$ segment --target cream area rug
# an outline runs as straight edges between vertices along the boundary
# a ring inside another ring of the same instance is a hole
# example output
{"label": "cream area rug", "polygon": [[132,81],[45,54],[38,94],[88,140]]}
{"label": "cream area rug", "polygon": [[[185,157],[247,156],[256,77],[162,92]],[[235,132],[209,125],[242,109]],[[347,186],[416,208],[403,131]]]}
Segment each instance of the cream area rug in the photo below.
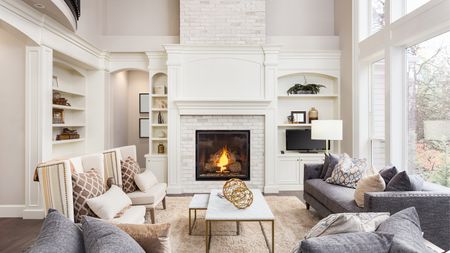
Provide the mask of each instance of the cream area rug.
{"label": "cream area rug", "polygon": [[[275,252],[281,252],[285,253],[292,252],[299,242],[309,230],[313,226],[319,221],[319,217],[307,210],[305,206],[297,197],[291,196],[266,196],[265,198],[271,209],[275,217]],[[197,221],[193,230],[192,235],[189,235],[188,206],[192,197],[167,197],[167,209],[163,210],[157,209],[156,216],[157,223],[171,223],[171,228],[170,241],[171,239],[172,252],[205,252],[205,227],[204,216],[206,211],[201,210],[197,211]],[[212,229],[213,236],[211,241],[210,250],[211,253],[228,253],[269,252],[259,223],[255,222],[240,222],[240,235],[236,235],[236,223],[232,222],[215,222]],[[268,222],[262,222],[263,226],[270,244],[271,242],[271,224]]]}

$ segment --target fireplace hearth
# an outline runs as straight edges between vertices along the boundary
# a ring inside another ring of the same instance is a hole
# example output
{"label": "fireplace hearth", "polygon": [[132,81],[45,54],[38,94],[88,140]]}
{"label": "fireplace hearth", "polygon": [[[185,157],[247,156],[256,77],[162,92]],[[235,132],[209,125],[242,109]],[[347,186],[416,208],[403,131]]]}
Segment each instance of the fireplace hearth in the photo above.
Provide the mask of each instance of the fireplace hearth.
{"label": "fireplace hearth", "polygon": [[227,180],[231,178],[238,178],[244,180],[250,180],[250,130],[196,130],[196,180],[200,181]]}

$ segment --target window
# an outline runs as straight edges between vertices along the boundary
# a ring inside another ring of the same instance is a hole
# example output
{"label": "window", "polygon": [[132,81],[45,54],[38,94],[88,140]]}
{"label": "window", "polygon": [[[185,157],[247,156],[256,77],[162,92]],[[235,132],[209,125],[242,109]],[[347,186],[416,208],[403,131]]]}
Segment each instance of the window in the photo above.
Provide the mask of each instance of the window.
{"label": "window", "polygon": [[430,1],[428,0],[407,0],[405,1],[406,9],[406,13],[409,13],[416,9],[422,5]]}
{"label": "window", "polygon": [[446,186],[450,186],[450,149],[449,145],[450,135],[450,32],[441,35],[406,49],[407,61],[408,85],[408,168],[416,168],[415,172],[430,181],[438,183]]}
{"label": "window", "polygon": [[380,169],[385,166],[385,61],[382,59],[372,64],[370,73],[371,77],[370,86],[370,107],[369,118],[370,132],[371,162],[374,167]]}
{"label": "window", "polygon": [[385,16],[384,14],[385,0],[371,0],[371,15],[370,30],[371,34],[372,34],[382,29],[385,25]]}

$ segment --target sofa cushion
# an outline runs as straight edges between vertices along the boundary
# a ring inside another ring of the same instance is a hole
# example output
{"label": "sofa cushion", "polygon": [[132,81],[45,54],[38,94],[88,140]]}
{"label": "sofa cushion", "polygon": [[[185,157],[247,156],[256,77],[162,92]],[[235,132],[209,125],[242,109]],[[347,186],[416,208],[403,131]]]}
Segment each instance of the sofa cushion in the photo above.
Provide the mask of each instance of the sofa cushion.
{"label": "sofa cushion", "polygon": [[144,224],[145,222],[146,209],[145,206],[132,206],[127,209],[124,212],[121,216],[112,220],[113,223],[130,224]]}
{"label": "sofa cushion", "polygon": [[443,186],[435,183],[427,182],[425,181],[422,188],[422,191],[428,191],[441,192],[448,193],[450,192],[450,188],[448,187]]}
{"label": "sofa cushion", "polygon": [[145,192],[139,191],[132,192],[127,194],[128,196],[131,200],[133,205],[150,205],[154,203],[156,201],[160,201],[165,196],[166,192],[167,184],[163,183],[157,183]]}
{"label": "sofa cushion", "polygon": [[24,251],[28,253],[57,253],[61,252],[74,253],[84,253],[83,236],[82,232],[78,226],[70,220],[65,217],[56,210],[50,209],[43,223],[38,237],[32,246]]}
{"label": "sofa cushion", "polygon": [[344,252],[349,253],[371,253],[375,252],[380,253],[388,253],[393,240],[393,235],[368,232],[357,232],[355,233],[349,233],[330,235],[303,240],[300,245],[299,253],[340,253]]}
{"label": "sofa cushion", "polygon": [[96,170],[92,169],[84,173],[78,173],[72,174],[73,201],[74,211],[74,221],[78,223],[81,222],[82,216],[96,216],[89,207],[86,200],[102,195],[105,190],[105,186],[103,180],[98,174]]}
{"label": "sofa cushion", "polygon": [[402,171],[393,177],[386,186],[386,191],[413,191],[413,186],[411,182],[409,177],[405,171]]}
{"label": "sofa cushion", "polygon": [[409,177],[411,184],[413,192],[414,191],[422,191],[423,187],[425,181],[424,180],[421,176],[417,175],[410,175]]}
{"label": "sofa cushion", "polygon": [[125,160],[121,160],[122,185],[123,191],[126,193],[130,193],[135,191],[139,189],[138,188],[134,180],[135,175],[140,173],[140,169],[139,165],[133,158],[129,157]]}
{"label": "sofa cushion", "polygon": [[139,244],[129,235],[119,228],[114,225],[95,218],[85,216],[83,219],[82,224],[84,243],[85,248],[87,252],[91,253],[108,253],[106,252],[125,253],[132,252],[139,253],[143,253],[145,252]]}
{"label": "sofa cushion", "polygon": [[380,174],[374,174],[376,175],[369,176],[360,180],[357,185],[355,192],[354,198],[356,203],[359,207],[364,207],[364,194],[367,192],[380,192],[384,191],[386,186],[385,183],[384,179],[382,178]]}
{"label": "sofa cushion", "polygon": [[320,179],[311,179],[306,181],[304,187],[304,191],[311,195],[325,206],[329,208],[333,213],[350,212],[360,212],[364,210],[357,206],[354,200],[354,195],[355,189],[332,184],[327,183]]}
{"label": "sofa cushion", "polygon": [[87,203],[93,212],[99,217],[106,220],[110,220],[114,218],[118,213],[128,207],[132,205],[131,199],[123,192],[121,188],[113,184],[107,192],[100,196],[93,198],[87,200]]}
{"label": "sofa cushion", "polygon": [[397,168],[394,166],[390,166],[382,169],[379,173],[383,178],[384,179],[386,186],[389,182],[398,172]]}
{"label": "sofa cushion", "polygon": [[163,224],[142,224],[138,225],[134,224],[115,224],[117,226],[131,236],[146,252],[159,253],[170,253],[171,251],[169,236],[170,230],[170,224],[167,223]]}
{"label": "sofa cushion", "polygon": [[433,252],[425,246],[425,241],[423,238],[419,218],[416,210],[414,207],[410,207],[394,214],[391,216],[378,227],[377,232],[390,234],[394,235],[394,237],[390,253],[420,253]]}
{"label": "sofa cushion", "polygon": [[326,170],[326,173],[324,177],[323,176],[323,180],[325,180],[330,177],[331,177],[333,171],[336,165],[338,164],[339,160],[339,155],[330,153],[328,156],[329,161],[328,166],[327,168],[323,167],[323,170]]}
{"label": "sofa cushion", "polygon": [[153,186],[158,183],[158,180],[150,169],[146,169],[143,173],[137,174],[134,176],[134,180],[140,191],[144,192],[148,190]]}

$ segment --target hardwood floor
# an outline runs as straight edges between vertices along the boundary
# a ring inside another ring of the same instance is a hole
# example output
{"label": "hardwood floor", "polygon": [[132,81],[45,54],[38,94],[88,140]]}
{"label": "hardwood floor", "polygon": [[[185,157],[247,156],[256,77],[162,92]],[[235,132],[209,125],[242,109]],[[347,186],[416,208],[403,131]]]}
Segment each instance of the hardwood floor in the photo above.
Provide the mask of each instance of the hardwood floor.
{"label": "hardwood floor", "polygon": [[[42,224],[42,220],[24,220],[20,218],[0,218],[0,253],[10,253],[21,252],[27,247],[31,244],[38,234],[40,230]],[[303,191],[293,191],[291,192],[283,192],[278,195],[283,196],[295,196],[304,202],[303,197]]]}

